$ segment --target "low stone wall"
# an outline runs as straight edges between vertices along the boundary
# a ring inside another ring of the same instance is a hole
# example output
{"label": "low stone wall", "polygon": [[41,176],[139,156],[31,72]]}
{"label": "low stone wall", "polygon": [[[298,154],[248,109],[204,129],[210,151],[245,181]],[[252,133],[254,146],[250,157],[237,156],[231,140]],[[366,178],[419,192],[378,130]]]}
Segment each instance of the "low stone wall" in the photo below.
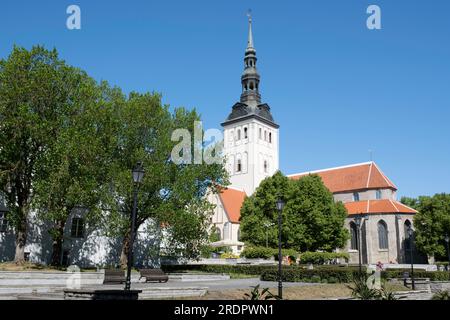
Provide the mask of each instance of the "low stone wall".
{"label": "low stone wall", "polygon": [[436,293],[440,291],[450,291],[450,281],[431,281],[430,284],[430,288],[432,293]]}
{"label": "low stone wall", "polygon": [[198,273],[200,274],[191,273],[193,274],[185,273],[170,273],[169,275],[168,273],[169,279],[169,280],[173,280],[185,282],[189,282],[208,281],[220,281],[229,280],[231,276],[224,274],[204,274]]}

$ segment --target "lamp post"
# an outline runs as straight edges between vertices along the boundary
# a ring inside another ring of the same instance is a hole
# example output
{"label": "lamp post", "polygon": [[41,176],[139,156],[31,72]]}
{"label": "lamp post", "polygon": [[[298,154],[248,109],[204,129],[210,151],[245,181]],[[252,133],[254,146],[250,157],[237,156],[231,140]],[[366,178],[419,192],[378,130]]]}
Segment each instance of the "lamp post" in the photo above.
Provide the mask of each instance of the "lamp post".
{"label": "lamp post", "polygon": [[449,240],[450,242],[449,236],[450,235],[446,234],[444,239],[446,243],[447,252],[448,256],[448,261],[447,270],[450,271],[450,255]]}
{"label": "lamp post", "polygon": [[282,199],[278,199],[276,205],[278,212],[278,243],[278,295],[282,300],[282,255],[281,244],[282,238],[281,240],[282,224],[282,211],[284,207],[285,203]]}
{"label": "lamp post", "polygon": [[415,290],[414,270],[413,255],[413,238],[414,234],[413,230],[411,226],[409,226],[408,230],[409,240],[410,246],[409,244],[410,250],[411,269],[411,276],[412,286],[412,290]]}
{"label": "lamp post", "polygon": [[136,213],[137,209],[137,194],[139,185],[142,181],[144,174],[142,163],[138,162],[136,166],[132,172],[132,176],[134,184],[133,197],[133,205],[131,217],[131,225],[129,246],[128,250],[127,267],[127,273],[125,286],[125,290],[130,290],[131,284],[131,272],[133,256],[133,244],[135,236]]}
{"label": "lamp post", "polygon": [[362,219],[361,217],[357,217],[355,218],[355,222],[357,229],[357,246],[358,250],[359,266],[359,270],[360,276],[362,273],[362,257],[361,234],[361,227]]}

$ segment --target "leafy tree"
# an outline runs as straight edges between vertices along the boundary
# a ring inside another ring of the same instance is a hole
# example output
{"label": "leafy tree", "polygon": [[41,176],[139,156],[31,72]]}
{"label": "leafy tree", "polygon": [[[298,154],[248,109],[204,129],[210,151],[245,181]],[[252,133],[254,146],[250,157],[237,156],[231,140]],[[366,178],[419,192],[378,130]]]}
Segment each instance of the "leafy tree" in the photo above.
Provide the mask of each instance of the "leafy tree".
{"label": "leafy tree", "polygon": [[35,184],[33,207],[37,209],[41,219],[51,223],[49,231],[52,238],[52,248],[51,265],[57,265],[61,264],[61,256],[64,237],[64,228],[68,219],[76,208],[86,212],[83,217],[90,227],[94,226],[100,219],[102,211],[102,205],[106,203],[109,189],[108,180],[108,164],[112,157],[115,138],[114,133],[115,126],[112,112],[116,98],[121,99],[122,95],[118,89],[110,89],[105,82],[98,86],[94,80],[83,74],[79,81],[81,85],[74,104],[52,146],[43,158],[41,171]]}
{"label": "leafy tree", "polygon": [[59,59],[56,50],[49,51],[40,46],[34,46],[30,51],[15,46],[8,58],[0,60],[0,188],[6,196],[7,204],[10,210],[9,220],[12,224],[16,235],[16,244],[15,259],[16,263],[22,263],[24,259],[24,248],[26,244],[27,236],[28,220],[37,180],[41,177],[44,169],[44,158],[48,156],[55,144],[55,138],[64,127],[68,116],[79,101],[83,101],[79,94],[88,94],[84,87],[88,80],[85,74],[79,70],[69,66]]}
{"label": "leafy tree", "polygon": [[177,164],[171,161],[171,152],[176,143],[171,140],[172,131],[178,128],[193,129],[194,122],[199,120],[198,113],[180,108],[171,113],[168,106],[162,106],[159,94],[141,94],[133,92],[122,106],[117,110],[120,126],[117,133],[117,151],[110,166],[110,171],[113,200],[106,222],[110,236],[124,236],[120,261],[121,265],[126,265],[130,241],[130,231],[129,216],[132,209],[132,202],[133,183],[131,177],[131,171],[138,161],[143,163],[145,174],[138,193],[138,206],[136,230],[150,219],[160,224],[164,229],[166,254],[182,254],[187,257],[194,257],[199,254],[208,237],[207,226],[207,219],[212,208],[205,196],[208,191],[216,188],[210,188],[214,182],[226,183],[223,164]]}
{"label": "leafy tree", "polygon": [[[332,194],[324,185],[319,176],[315,175],[310,175],[297,180],[291,180],[277,172],[274,176],[264,179],[254,194],[245,200],[241,210],[241,221],[242,239],[258,246],[265,246],[267,232],[269,236],[269,247],[276,247],[278,243],[278,227],[277,223],[278,215],[276,208],[276,200],[282,195],[286,204],[283,211],[282,240],[282,247],[294,249],[301,252],[320,250],[331,251],[336,248],[344,246],[348,238],[348,232],[343,226],[347,213],[342,203],[335,203]],[[272,222],[274,226],[269,229],[266,228],[267,222]]]}
{"label": "leafy tree", "polygon": [[432,197],[426,196],[421,196],[416,199],[406,198],[402,198],[401,202],[412,207],[418,211],[414,218],[415,236],[415,244],[419,250],[431,256],[434,256],[439,259],[446,259],[447,255],[446,246],[444,239],[446,234],[450,235],[450,194],[441,193],[443,194],[436,194]]}

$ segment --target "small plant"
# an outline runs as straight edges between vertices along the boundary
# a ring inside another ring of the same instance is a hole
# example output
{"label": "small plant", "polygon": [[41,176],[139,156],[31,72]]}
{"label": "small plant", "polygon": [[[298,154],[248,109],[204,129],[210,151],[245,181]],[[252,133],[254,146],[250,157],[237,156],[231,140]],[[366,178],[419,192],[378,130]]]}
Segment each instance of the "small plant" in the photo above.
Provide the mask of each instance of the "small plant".
{"label": "small plant", "polygon": [[378,291],[378,300],[399,300],[400,298],[395,297],[394,293],[393,292],[386,289],[384,285],[383,285],[381,289],[376,291]]}
{"label": "small plant", "polygon": [[282,299],[278,296],[271,293],[268,288],[264,288],[261,292],[259,283],[257,286],[251,288],[254,288],[249,292],[251,293],[245,293],[244,296],[244,300],[268,300],[272,299],[276,300],[280,300]]}
{"label": "small plant", "polygon": [[221,259],[235,259],[239,258],[239,256],[229,252],[224,252],[226,253],[222,253],[220,256]]}
{"label": "small plant", "polygon": [[367,284],[367,277],[364,273],[360,275],[354,277],[352,285],[348,285],[347,287],[352,290],[352,297],[363,300],[375,300],[379,297],[379,293],[376,289],[370,288]]}
{"label": "small plant", "polygon": [[443,290],[445,291],[440,291],[434,294],[431,300],[450,300],[450,292]]}

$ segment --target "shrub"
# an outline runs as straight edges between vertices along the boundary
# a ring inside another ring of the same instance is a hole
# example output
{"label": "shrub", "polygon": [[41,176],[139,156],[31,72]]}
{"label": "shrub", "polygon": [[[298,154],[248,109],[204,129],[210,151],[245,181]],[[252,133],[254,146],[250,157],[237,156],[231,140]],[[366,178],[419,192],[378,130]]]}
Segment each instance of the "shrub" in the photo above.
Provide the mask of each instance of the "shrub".
{"label": "shrub", "polygon": [[[325,281],[335,283],[348,283],[359,273],[358,269],[352,268],[331,267],[329,268],[316,268],[311,270],[296,266],[283,269],[282,275],[283,281],[290,282],[316,282]],[[261,275],[261,280],[268,281],[276,281],[278,276],[278,272],[275,268],[271,270],[265,270]]]}
{"label": "shrub", "polygon": [[261,286],[258,284],[257,286],[253,287],[253,288],[250,293],[245,293],[244,296],[244,300],[268,300],[273,299],[278,300],[282,299],[280,297],[271,293],[268,288],[264,288],[260,293],[259,287]]}
{"label": "shrub", "polygon": [[340,253],[334,252],[305,252],[300,254],[300,263],[305,264],[310,264],[308,263],[323,265],[321,264],[329,263],[334,260],[337,259],[345,259],[347,262],[349,258],[349,254],[344,252]]}
{"label": "shrub", "polygon": [[229,252],[224,252],[226,253],[222,253],[220,256],[221,259],[235,259],[239,258],[239,256]]}
{"label": "shrub", "polygon": [[436,293],[435,293],[431,299],[432,300],[450,300],[450,295],[449,291],[440,291]]}
{"label": "shrub", "polygon": [[[278,248],[255,247],[247,247],[242,251],[241,256],[250,259],[269,259],[273,256],[275,260],[278,260]],[[295,261],[297,257],[298,253],[295,250],[291,249],[282,249],[282,255],[290,257],[291,260]]]}

